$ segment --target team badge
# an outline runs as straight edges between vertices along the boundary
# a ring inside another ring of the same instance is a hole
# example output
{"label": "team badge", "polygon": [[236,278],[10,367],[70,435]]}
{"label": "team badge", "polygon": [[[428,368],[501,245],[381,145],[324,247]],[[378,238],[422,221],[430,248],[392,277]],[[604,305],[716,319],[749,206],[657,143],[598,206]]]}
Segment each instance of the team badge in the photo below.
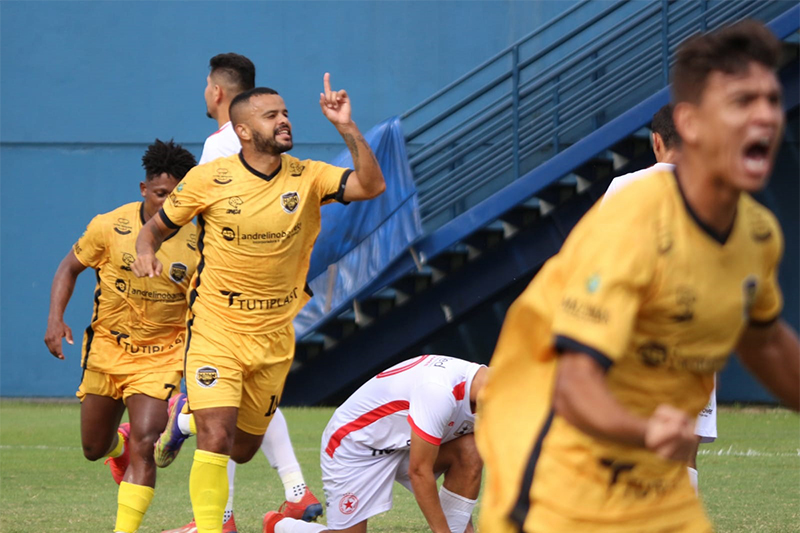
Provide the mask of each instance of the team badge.
{"label": "team badge", "polygon": [[205,366],[200,368],[196,372],[196,380],[198,384],[202,387],[207,388],[213,387],[217,382],[219,376],[216,368],[209,366]]}
{"label": "team badge", "polygon": [[356,511],[358,504],[358,498],[352,493],[346,493],[341,499],[339,503],[339,509],[342,514],[351,514]]}
{"label": "team badge", "polygon": [[281,203],[284,211],[290,214],[294,212],[299,204],[299,196],[297,192],[291,192],[281,195]]}
{"label": "team badge", "polygon": [[185,279],[188,269],[188,267],[184,264],[179,262],[175,262],[171,264],[169,272],[170,279],[176,283],[179,283]]}

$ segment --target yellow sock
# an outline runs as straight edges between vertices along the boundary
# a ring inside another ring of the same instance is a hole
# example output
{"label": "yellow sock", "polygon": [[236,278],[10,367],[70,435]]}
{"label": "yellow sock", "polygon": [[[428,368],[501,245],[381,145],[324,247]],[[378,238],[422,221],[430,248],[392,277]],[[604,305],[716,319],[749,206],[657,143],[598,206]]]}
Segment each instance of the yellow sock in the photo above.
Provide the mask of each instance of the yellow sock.
{"label": "yellow sock", "polygon": [[190,496],[198,533],[222,533],[223,518],[228,496],[227,466],[230,456],[196,449],[190,475]]}
{"label": "yellow sock", "polygon": [[131,484],[124,481],[120,483],[118,494],[118,508],[115,529],[116,532],[128,533],[135,533],[142,521],[143,517],[149,506],[154,494],[154,489],[146,486]]}
{"label": "yellow sock", "polygon": [[118,430],[117,435],[118,438],[117,443],[113,449],[105,456],[114,458],[118,457],[123,454],[124,448],[124,437]]}
{"label": "yellow sock", "polygon": [[189,423],[189,428],[192,435],[197,435],[197,429],[195,421],[195,418],[193,414],[190,414]]}

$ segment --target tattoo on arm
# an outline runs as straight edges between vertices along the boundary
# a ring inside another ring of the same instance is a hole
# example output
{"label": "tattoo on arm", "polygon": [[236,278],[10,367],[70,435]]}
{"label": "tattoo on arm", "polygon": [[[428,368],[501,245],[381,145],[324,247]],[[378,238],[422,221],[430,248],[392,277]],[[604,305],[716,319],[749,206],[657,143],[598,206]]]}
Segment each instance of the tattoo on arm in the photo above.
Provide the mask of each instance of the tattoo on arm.
{"label": "tattoo on arm", "polygon": [[357,143],[355,137],[351,134],[344,134],[344,139],[353,159],[354,169],[357,173],[359,170],[360,162]]}

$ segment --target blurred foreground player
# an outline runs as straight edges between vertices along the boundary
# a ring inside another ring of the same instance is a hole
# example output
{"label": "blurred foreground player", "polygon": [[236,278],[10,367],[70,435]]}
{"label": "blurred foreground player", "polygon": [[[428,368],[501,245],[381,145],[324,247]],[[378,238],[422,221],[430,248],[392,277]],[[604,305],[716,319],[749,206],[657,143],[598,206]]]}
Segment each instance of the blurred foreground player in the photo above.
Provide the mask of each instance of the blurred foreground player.
{"label": "blurred foreground player", "polygon": [[[255,67],[248,57],[233,53],[224,53],[211,57],[204,95],[207,116],[217,121],[218,129],[206,139],[200,160],[200,165],[220,158],[238,154],[242,147],[230,120],[229,109],[232,100],[241,93],[255,87]],[[269,463],[277,472],[284,487],[285,502],[282,507],[287,516],[312,521],[322,514],[322,505],[307,487],[298,461],[295,455],[285,418],[279,407],[275,412],[264,436],[261,448]],[[162,467],[168,466],[175,458],[185,438],[191,434],[191,421],[185,394],[181,394],[170,400],[170,420],[168,426],[156,446],[156,464]],[[237,533],[233,509],[236,463],[231,459],[228,463],[228,479],[229,493],[223,519],[223,533]],[[184,526],[161,533],[197,533],[197,523],[193,520]]]}
{"label": "blurred foreground player", "polygon": [[258,450],[277,407],[294,354],[295,341],[292,320],[311,296],[306,281],[312,248],[320,230],[320,206],[326,203],[373,199],[384,191],[385,185],[379,163],[351,117],[351,106],[346,90],[331,90],[329,75],[325,74],[319,103],[323,113],[344,138],[352,156],[354,171],[311,160],[301,161],[284,153],[293,147],[292,130],[284,100],[271,88],[255,88],[235,96],[229,109],[231,121],[243,147],[239,154],[214,160],[189,172],[159,213],[140,232],[133,272],[138,276],[158,276],[163,267],[155,255],[165,237],[197,215],[201,231],[198,246],[201,257],[190,295],[189,339],[185,356],[187,394],[197,431],[197,445],[190,478],[190,494],[198,533],[221,533],[228,492],[227,464],[230,457],[240,463],[249,461]]}
{"label": "blurred foreground player", "polygon": [[782,303],[777,277],[783,237],[773,215],[748,195],[764,187],[780,142],[784,122],[779,84],[775,72],[780,45],[765,26],[750,21],[688,40],[679,49],[673,75],[674,119],[683,144],[675,174],[665,172],[629,185],[601,208],[595,206],[573,230],[559,254],[549,261],[509,311],[491,364],[492,372],[482,399],[476,437],[489,475],[479,524],[482,532],[711,532],[711,527],[686,475],[686,461],[695,442],[693,420],[708,401],[715,375],[735,348],[744,364],[787,406],[798,410],[800,378],[797,335],[780,318]]}
{"label": "blurred foreground player", "polygon": [[[471,514],[480,490],[482,463],[473,438],[476,399],[485,382],[488,370],[482,365],[446,356],[426,355],[400,363],[376,376],[362,386],[336,410],[323,433],[320,456],[327,509],[327,527],[293,520],[278,512],[268,513],[264,519],[264,533],[318,533],[322,531],[366,533],[368,519],[391,509],[393,485],[396,481],[412,492],[433,533],[461,533],[472,531]],[[436,479],[444,473],[443,487],[437,492]]]}
{"label": "blurred foreground player", "polygon": [[[680,139],[675,127],[672,115],[674,109],[672,104],[667,104],[658,110],[651,121],[651,138],[653,151],[657,162],[654,166],[614,178],[604,196],[602,202],[606,202],[629,184],[662,172],[673,172],[679,155]],[[696,441],[688,462],[688,471],[692,485],[698,491],[698,473],[696,461],[699,444],[714,442],[717,437],[716,414],[716,385],[711,393],[708,403],[699,413],[695,427]],[[686,293],[684,303],[690,306],[692,297]]]}
{"label": "blurred foreground player", "polygon": [[[135,253],[135,242],[140,228],[157,213],[177,184],[196,163],[191,153],[172,142],[156,140],[142,157],[146,180],[139,184],[143,201],[126,204],[108,213],[96,216],[59,266],[53,280],[49,316],[45,342],[53,356],[63,359],[61,339],[73,342],[71,329],[64,323],[63,316],[79,274],[88,267],[95,269],[97,280],[93,318],[84,335],[81,384],[77,394],[81,401],[81,434],[84,456],[92,462],[107,456],[115,482],[120,484],[115,532],[127,533],[136,532],[153,497],[156,475],[153,451],[155,442],[167,423],[167,400],[180,385],[185,344],[186,295],[196,267],[196,227],[190,224],[168,235],[157,257],[166,268],[158,277],[137,279],[131,271]],[[131,424],[118,425],[127,406]]]}

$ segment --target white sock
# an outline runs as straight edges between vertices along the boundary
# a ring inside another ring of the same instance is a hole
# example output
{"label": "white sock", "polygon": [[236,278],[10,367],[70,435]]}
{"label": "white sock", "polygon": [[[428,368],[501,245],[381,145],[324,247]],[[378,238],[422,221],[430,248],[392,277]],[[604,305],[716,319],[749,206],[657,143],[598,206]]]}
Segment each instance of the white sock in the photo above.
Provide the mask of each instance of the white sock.
{"label": "white sock", "polygon": [[223,520],[223,524],[227,522],[232,517],[233,513],[234,486],[234,482],[236,469],[236,462],[230,459],[229,459],[227,467],[228,483],[228,488],[229,494],[226,506]]}
{"label": "white sock", "polygon": [[290,438],[286,421],[281,409],[277,409],[264,436],[261,448],[271,466],[276,469],[284,486],[286,500],[295,503],[301,500],[306,490],[306,486],[301,469],[294,452]]}
{"label": "white sock", "polygon": [[284,518],[277,523],[275,527],[275,533],[319,533],[325,531],[327,531],[326,526],[319,524],[288,518]]}
{"label": "white sock", "polygon": [[439,496],[442,508],[446,517],[451,533],[464,533],[471,518],[472,511],[478,500],[471,500],[460,495],[454,493],[442,486],[439,492]]}
{"label": "white sock", "polygon": [[696,494],[700,493],[699,492],[698,479],[698,472],[695,468],[687,467],[688,473],[692,487],[694,488]]}
{"label": "white sock", "polygon": [[184,413],[180,413],[178,416],[178,426],[183,435],[191,435],[190,424],[191,413],[188,414]]}

